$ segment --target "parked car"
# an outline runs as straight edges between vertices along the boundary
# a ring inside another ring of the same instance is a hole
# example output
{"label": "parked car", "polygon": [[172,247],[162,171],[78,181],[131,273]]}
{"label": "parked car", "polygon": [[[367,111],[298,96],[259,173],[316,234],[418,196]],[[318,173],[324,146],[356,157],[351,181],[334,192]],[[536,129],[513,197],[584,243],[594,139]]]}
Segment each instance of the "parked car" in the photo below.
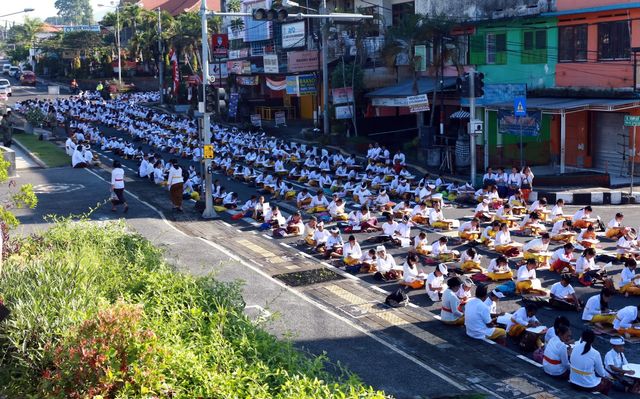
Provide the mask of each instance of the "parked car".
{"label": "parked car", "polygon": [[24,71],[20,78],[20,81],[21,85],[31,85],[35,87],[36,85],[36,76],[34,72],[30,71]]}
{"label": "parked car", "polygon": [[8,101],[9,94],[7,89],[3,88],[0,88],[0,101],[4,102],[7,101]]}
{"label": "parked car", "polygon": [[2,71],[4,75],[8,75],[9,73],[10,67],[11,69],[11,64],[4,64],[2,70]]}
{"label": "parked car", "polygon": [[15,77],[16,73],[21,71],[20,67],[16,66],[11,66],[9,71],[9,75],[13,77]]}
{"label": "parked car", "polygon": [[8,96],[11,96],[12,94],[11,84],[10,83],[8,79],[0,79],[0,89],[6,89],[7,91]]}

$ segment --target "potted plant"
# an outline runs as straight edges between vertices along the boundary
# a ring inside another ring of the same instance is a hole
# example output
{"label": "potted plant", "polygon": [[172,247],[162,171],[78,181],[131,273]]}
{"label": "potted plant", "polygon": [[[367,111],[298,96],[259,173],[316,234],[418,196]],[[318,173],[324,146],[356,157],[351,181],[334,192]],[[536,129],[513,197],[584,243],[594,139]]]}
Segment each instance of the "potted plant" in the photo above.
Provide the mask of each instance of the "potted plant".
{"label": "potted plant", "polygon": [[25,126],[25,133],[33,134],[35,127],[41,128],[46,118],[46,116],[39,108],[35,107],[29,110],[25,115],[25,118],[27,122]]}

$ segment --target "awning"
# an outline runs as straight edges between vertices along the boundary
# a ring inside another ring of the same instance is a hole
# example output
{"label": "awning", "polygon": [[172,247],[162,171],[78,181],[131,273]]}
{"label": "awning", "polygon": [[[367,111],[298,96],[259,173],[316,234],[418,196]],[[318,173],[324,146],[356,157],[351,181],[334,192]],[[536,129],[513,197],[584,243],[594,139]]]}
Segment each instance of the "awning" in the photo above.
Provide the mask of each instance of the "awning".
{"label": "awning", "polygon": [[[600,111],[617,111],[631,108],[640,107],[640,99],[623,99],[589,98],[566,98],[545,97],[541,98],[527,98],[526,103],[527,109],[533,109],[540,110],[548,114],[556,114],[576,112],[585,110]],[[508,108],[513,108],[513,103],[486,104],[486,108],[493,110]]]}
{"label": "awning", "polygon": [[450,115],[449,118],[452,119],[469,119],[470,117],[470,112],[462,110],[458,110]]}
{"label": "awning", "polygon": [[[413,80],[409,80],[395,85],[377,89],[366,94],[367,97],[384,97],[388,98],[393,97],[406,97],[415,95],[413,88]],[[418,81],[418,94],[430,94],[439,83],[434,77],[421,77]],[[446,90],[454,88],[456,83],[456,77],[445,77],[443,80],[443,89]]]}
{"label": "awning", "polygon": [[580,14],[597,12],[610,11],[623,10],[633,8],[640,8],[640,2],[620,2],[620,4],[613,4],[609,5],[574,9],[551,12],[541,13],[540,15],[543,17],[555,17],[559,16]]}

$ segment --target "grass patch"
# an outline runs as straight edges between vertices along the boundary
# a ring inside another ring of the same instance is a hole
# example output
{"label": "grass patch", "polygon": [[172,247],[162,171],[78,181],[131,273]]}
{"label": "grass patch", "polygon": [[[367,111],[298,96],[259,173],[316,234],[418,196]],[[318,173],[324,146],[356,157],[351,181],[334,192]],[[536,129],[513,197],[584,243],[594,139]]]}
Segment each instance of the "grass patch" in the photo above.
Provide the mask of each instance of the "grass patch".
{"label": "grass patch", "polygon": [[34,154],[48,166],[46,167],[57,167],[70,165],[70,159],[63,149],[51,142],[42,140],[38,140],[38,136],[32,134],[18,133],[19,134],[14,134],[13,139],[17,141]]}
{"label": "grass patch", "polygon": [[305,399],[383,399],[384,394],[364,385],[357,377],[338,366],[329,368],[326,356],[312,357],[299,352],[290,342],[280,341],[252,322],[244,313],[244,305],[239,284],[219,282],[211,277],[196,277],[175,272],[163,259],[162,252],[141,236],[129,233],[123,221],[104,224],[62,221],[41,235],[23,239],[0,268],[0,295],[11,312],[8,319],[0,323],[0,397],[61,399],[110,398],[146,399],[155,398],[190,399],[198,398]]}

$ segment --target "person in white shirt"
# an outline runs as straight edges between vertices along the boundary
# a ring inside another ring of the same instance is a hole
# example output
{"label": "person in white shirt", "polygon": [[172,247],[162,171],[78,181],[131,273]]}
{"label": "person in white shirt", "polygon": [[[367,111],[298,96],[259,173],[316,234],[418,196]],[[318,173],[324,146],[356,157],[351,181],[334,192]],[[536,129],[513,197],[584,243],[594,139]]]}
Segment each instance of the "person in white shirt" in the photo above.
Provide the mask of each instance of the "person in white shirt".
{"label": "person in white shirt", "polygon": [[571,221],[564,219],[560,219],[554,222],[550,235],[552,241],[556,241],[568,243],[573,243],[576,238],[576,234],[571,229]]}
{"label": "person in white shirt", "polygon": [[467,222],[462,223],[458,229],[458,234],[461,239],[469,241],[474,241],[478,239],[480,235],[480,230],[479,219],[475,218]]}
{"label": "person in white shirt", "polygon": [[540,238],[534,239],[528,242],[523,246],[524,258],[525,260],[533,259],[542,266],[547,265],[551,256],[547,252],[550,241],[550,235],[547,233],[542,233]]}
{"label": "person in white shirt", "polygon": [[508,264],[508,259],[503,255],[498,256],[498,257],[491,260],[487,269],[487,276],[491,281],[510,280],[513,278],[513,273]]}
{"label": "person in white shirt", "polygon": [[551,210],[550,215],[553,223],[555,223],[562,220],[566,220],[563,209],[564,205],[564,200],[560,198],[561,199],[557,199],[556,203],[552,209]]}
{"label": "person in white shirt", "polygon": [[297,211],[289,217],[286,223],[286,233],[288,237],[293,236],[301,236],[304,232],[305,226],[299,211]]}
{"label": "person in white shirt", "polygon": [[380,242],[388,241],[392,239],[399,224],[394,220],[392,215],[388,214],[385,221],[382,225],[382,230],[381,235],[376,239]]}
{"label": "person in white shirt", "polygon": [[324,229],[324,223],[318,222],[316,225],[316,229],[313,235],[313,242],[315,246],[316,251],[323,253],[325,251],[325,247],[328,239],[330,235],[328,231]]}
{"label": "person in white shirt", "polygon": [[468,273],[474,272],[475,273],[484,273],[484,269],[481,265],[481,257],[474,248],[468,248],[467,250],[461,253],[460,260],[461,263],[460,268],[463,272]]}
{"label": "person in white shirt", "polygon": [[500,223],[499,230],[496,235],[494,241],[494,247],[497,252],[503,254],[507,257],[515,257],[519,255],[522,245],[513,241],[510,234],[509,227],[507,223]]}
{"label": "person in white shirt", "polygon": [[402,277],[402,267],[397,266],[396,262],[392,255],[387,253],[386,248],[382,245],[376,246],[376,254],[377,258],[376,265],[376,269],[381,275],[383,279],[388,280],[396,280]]}
{"label": "person in white shirt", "polygon": [[[604,361],[605,370],[614,378],[614,384],[621,384],[619,391],[630,392],[638,392],[636,385],[639,383],[636,378],[630,377],[635,375],[635,372],[631,370],[625,370],[623,366],[629,364],[624,353],[624,346],[625,342],[623,338],[619,337],[614,337],[610,339],[610,344],[612,345],[612,349],[605,354]],[[614,388],[618,388],[616,385]]]}
{"label": "person in white shirt", "polygon": [[310,203],[310,208],[306,211],[310,213],[326,212],[328,208],[329,203],[324,194],[321,188],[312,199]]}
{"label": "person in white shirt", "polygon": [[124,196],[125,183],[124,182],[124,171],[119,161],[113,161],[113,168],[111,174],[111,189],[114,194],[117,197],[111,200],[112,206],[111,211],[116,213],[116,206],[120,205],[124,205],[124,213],[128,213],[128,205]]}
{"label": "person in white shirt", "polygon": [[330,259],[338,259],[343,257],[343,249],[344,243],[342,238],[340,234],[340,230],[338,228],[334,228],[330,231],[330,235],[327,240],[325,247],[324,254],[325,258]]}
{"label": "person in white shirt", "polygon": [[484,303],[487,297],[487,289],[486,285],[479,285],[476,289],[475,294],[475,298],[470,299],[465,306],[465,316],[464,323],[467,335],[472,338],[477,339],[488,339],[503,343],[507,332],[501,328],[492,327],[493,321],[491,317],[489,308]]}
{"label": "person in white shirt", "polygon": [[413,253],[409,253],[403,266],[403,280],[400,284],[410,287],[414,289],[419,289],[425,287],[425,275],[418,269],[419,261],[417,254]]}
{"label": "person in white shirt", "polygon": [[72,167],[75,168],[84,168],[88,166],[84,157],[84,149],[82,145],[78,145],[73,153],[72,158]]}
{"label": "person in white shirt", "polygon": [[413,248],[417,254],[426,256],[430,254],[431,250],[431,246],[429,244],[426,233],[422,231],[414,238],[413,243]]}
{"label": "person in white shirt", "polygon": [[626,234],[629,228],[623,226],[623,222],[624,216],[622,213],[616,213],[616,215],[611,219],[607,225],[607,228],[605,234],[607,238],[614,239],[618,239]]}
{"label": "person in white shirt", "polygon": [[563,274],[560,281],[553,284],[550,290],[550,306],[560,310],[581,311],[581,304],[573,288],[570,283],[571,279],[571,274]]}
{"label": "person in white shirt", "polygon": [[446,265],[441,263],[436,267],[434,271],[427,276],[427,280],[425,284],[426,291],[430,299],[434,302],[440,301],[442,297],[443,288],[444,280],[444,276],[448,274],[448,269]]}
{"label": "person in white shirt", "polygon": [[613,323],[613,327],[617,332],[626,336],[640,336],[640,329],[635,328],[634,324],[640,322],[638,318],[638,310],[640,305],[635,306],[626,306],[618,311]]}
{"label": "person in white shirt", "polygon": [[617,241],[616,246],[616,250],[618,259],[627,258],[638,258],[638,243],[636,239],[635,229],[630,229],[626,234]]}
{"label": "person in white shirt", "polygon": [[629,259],[631,258],[625,260],[625,267],[622,269],[621,274],[619,286],[620,287],[619,291],[627,296],[632,295],[640,295],[640,275],[636,274],[637,263],[635,259]]}
{"label": "person in white shirt", "polygon": [[506,327],[507,334],[512,337],[517,337],[523,334],[527,328],[540,326],[539,320],[535,316],[537,312],[537,306],[533,304],[527,304],[516,311],[507,322]]}
{"label": "person in white shirt", "polygon": [[583,229],[593,225],[593,221],[591,219],[592,211],[593,211],[591,206],[587,206],[582,208],[575,213],[572,218],[572,223],[575,228]]}
{"label": "person in white shirt", "polygon": [[507,181],[508,188],[510,193],[514,193],[519,191],[520,189],[521,184],[522,176],[516,167],[513,167],[511,172],[508,176]]}
{"label": "person in white shirt", "polygon": [[459,277],[453,277],[448,280],[447,283],[448,288],[443,291],[440,315],[440,319],[443,323],[451,325],[464,325],[464,315],[460,308],[460,300],[456,294],[460,288],[462,283]]}
{"label": "person in white shirt", "polygon": [[68,137],[65,142],[65,150],[68,156],[73,156],[74,151],[75,151],[77,146],[76,144],[71,137]]}
{"label": "person in white shirt", "polygon": [[564,246],[554,251],[551,257],[551,265],[550,270],[560,273],[565,272],[571,273],[575,273],[575,269],[572,263],[574,262],[573,252],[574,248],[573,244],[567,242]]}
{"label": "person in white shirt", "polygon": [[345,210],[345,204],[343,199],[334,194],[333,201],[329,204],[328,209],[329,213],[333,220],[342,221],[346,221],[348,218],[347,214]]}
{"label": "person in white shirt", "polygon": [[442,262],[448,262],[453,260],[456,258],[457,252],[448,249],[447,244],[449,239],[445,236],[442,236],[436,241],[432,243],[431,248],[431,252],[432,256],[436,258]]}
{"label": "person in white shirt", "polygon": [[568,379],[570,366],[569,361],[568,349],[571,342],[571,331],[569,327],[565,325],[560,325],[556,330],[556,335],[547,341],[544,348],[543,363],[543,368],[544,372],[553,377],[565,379]]}
{"label": "person in white shirt", "polygon": [[183,212],[182,206],[183,198],[183,185],[184,179],[182,170],[179,165],[177,160],[172,160],[167,184],[170,192],[170,197],[173,205],[173,209],[179,212]]}
{"label": "person in white shirt", "polygon": [[580,391],[593,392],[598,392],[607,395],[611,387],[611,381],[606,377],[610,376],[604,368],[602,358],[599,352],[591,347],[595,339],[595,335],[592,330],[588,329],[582,332],[581,340],[577,342],[572,351],[570,358],[570,375],[569,380],[572,387]]}
{"label": "person in white shirt", "polygon": [[343,261],[345,265],[350,266],[357,265],[360,261],[362,257],[362,252],[361,248],[354,235],[350,235],[347,242],[344,244],[343,251]]}
{"label": "person in white shirt", "polygon": [[616,317],[616,312],[609,312],[609,302],[615,293],[607,288],[603,288],[600,293],[589,298],[584,307],[582,315],[582,320],[591,322],[595,324],[599,323],[612,325]]}
{"label": "person in white shirt", "polygon": [[533,259],[528,259],[526,263],[518,268],[516,276],[517,277],[516,286],[516,293],[546,296],[547,292],[543,287],[542,289],[540,281],[536,275],[537,262]]}
{"label": "person in white shirt", "polygon": [[296,204],[299,210],[300,209],[305,209],[310,206],[311,203],[313,199],[311,195],[309,193],[307,188],[303,188],[300,193],[297,194],[296,199]]}
{"label": "person in white shirt", "polygon": [[440,229],[449,230],[453,224],[445,219],[441,208],[442,206],[440,201],[433,201],[433,207],[429,213],[429,222],[430,226],[436,229]]}
{"label": "person in white shirt", "polygon": [[498,312],[497,303],[506,296],[503,293],[495,289],[490,291],[487,297],[484,302],[485,305],[489,307],[490,314],[492,318],[499,317],[497,316],[502,316],[505,312]]}

